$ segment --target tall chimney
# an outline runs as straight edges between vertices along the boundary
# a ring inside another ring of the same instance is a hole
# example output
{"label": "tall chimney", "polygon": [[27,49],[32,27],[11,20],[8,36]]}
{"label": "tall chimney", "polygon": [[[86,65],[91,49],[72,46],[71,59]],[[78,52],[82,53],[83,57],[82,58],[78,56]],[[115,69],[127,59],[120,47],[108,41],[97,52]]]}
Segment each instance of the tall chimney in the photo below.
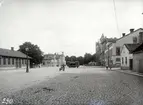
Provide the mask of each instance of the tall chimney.
{"label": "tall chimney", "polygon": [[123,38],[125,35],[125,33],[122,33]]}
{"label": "tall chimney", "polygon": [[130,29],[130,33],[134,32],[134,29]]}
{"label": "tall chimney", "polygon": [[11,50],[14,51],[14,47],[11,47]]}

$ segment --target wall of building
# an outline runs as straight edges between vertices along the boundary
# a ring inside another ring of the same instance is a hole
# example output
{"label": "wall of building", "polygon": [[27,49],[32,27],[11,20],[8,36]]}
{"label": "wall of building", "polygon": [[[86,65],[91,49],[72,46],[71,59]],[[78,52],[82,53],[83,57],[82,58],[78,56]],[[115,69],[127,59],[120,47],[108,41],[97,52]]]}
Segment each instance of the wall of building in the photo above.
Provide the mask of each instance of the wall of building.
{"label": "wall of building", "polygon": [[[116,43],[114,48],[114,50],[116,50],[116,48],[115,47],[122,47],[124,44],[133,43],[133,37],[137,37],[137,43],[139,42],[139,38],[138,37],[139,37],[139,34],[140,32],[143,32],[143,30],[141,29],[135,31],[134,32],[130,33],[130,35],[122,37],[122,38],[116,41]],[[116,52],[116,51],[115,52]],[[115,54],[115,53],[114,53]]]}
{"label": "wall of building", "polygon": [[[120,58],[120,61],[121,61],[121,53],[120,55],[116,55],[116,48],[119,47],[120,47],[120,53],[121,51],[121,50],[124,44],[133,43],[133,37],[137,37],[137,43],[139,42],[139,38],[138,37],[139,37],[139,33],[142,32],[143,32],[143,30],[141,29],[139,29],[131,33],[130,34],[130,35],[125,36],[116,41],[116,42],[113,47],[113,56],[116,56],[115,59],[118,58]],[[119,62],[115,62],[118,63],[119,63]],[[121,63],[121,62],[120,62],[120,63]]]}
{"label": "wall of building", "polygon": [[[113,47],[111,43],[107,43],[105,53],[105,65],[111,64],[112,63],[113,65],[112,53],[113,53],[112,50]],[[107,45],[110,44],[110,46]],[[109,60],[109,64],[108,62]]]}
{"label": "wall of building", "polygon": [[[19,58],[9,57],[1,57],[0,60],[0,69],[11,69],[22,68],[26,68],[26,61],[27,63],[26,59]],[[30,68],[30,61],[28,63]],[[5,60],[5,65],[4,62],[4,58]],[[14,59],[14,63],[13,61]],[[10,60],[10,61],[9,62],[9,60]]]}
{"label": "wall of building", "polygon": [[133,71],[138,72],[139,72],[143,73],[143,53],[139,53],[137,54],[133,54]]}
{"label": "wall of building", "polygon": [[[115,50],[113,50],[113,49],[115,45],[115,43],[112,43],[109,48],[109,60],[111,64],[112,62],[112,66],[115,67],[120,67],[120,59],[119,61],[120,57],[121,56],[115,56]],[[105,56],[106,54],[105,61],[107,65],[108,63],[108,49],[105,50]],[[106,45],[106,47],[107,47],[107,46]]]}
{"label": "wall of building", "polygon": [[[127,69],[129,70],[130,68],[130,59],[133,59],[133,55],[131,53],[130,55],[128,50],[124,45],[123,48],[121,52],[121,69],[124,69],[122,70]],[[126,60],[127,58],[127,62]]]}
{"label": "wall of building", "polygon": [[120,61],[120,56],[118,56],[112,55],[112,58],[114,67],[120,67],[121,66]]}

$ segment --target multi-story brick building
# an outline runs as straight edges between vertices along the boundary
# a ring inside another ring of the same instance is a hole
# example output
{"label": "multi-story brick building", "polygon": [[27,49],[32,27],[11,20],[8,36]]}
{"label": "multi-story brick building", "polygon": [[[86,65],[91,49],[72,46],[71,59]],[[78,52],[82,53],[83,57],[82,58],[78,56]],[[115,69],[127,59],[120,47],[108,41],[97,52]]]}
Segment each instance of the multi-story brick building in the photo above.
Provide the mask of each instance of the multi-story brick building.
{"label": "multi-story brick building", "polygon": [[12,46],[11,50],[7,49],[0,48],[0,69],[9,69],[22,68],[26,68],[27,59],[28,57],[28,66],[30,66],[30,59],[32,59],[23,53],[19,51],[14,51],[14,49]]}

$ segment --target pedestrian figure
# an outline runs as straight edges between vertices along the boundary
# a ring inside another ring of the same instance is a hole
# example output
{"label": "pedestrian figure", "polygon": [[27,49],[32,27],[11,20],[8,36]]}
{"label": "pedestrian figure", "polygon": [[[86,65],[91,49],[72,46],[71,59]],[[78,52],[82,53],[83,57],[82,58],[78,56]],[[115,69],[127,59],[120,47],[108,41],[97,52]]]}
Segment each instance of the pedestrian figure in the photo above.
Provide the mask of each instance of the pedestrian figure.
{"label": "pedestrian figure", "polygon": [[62,67],[60,67],[59,70],[60,72],[62,69]]}
{"label": "pedestrian figure", "polygon": [[63,63],[59,69],[60,72],[62,70],[65,71],[65,65]]}
{"label": "pedestrian figure", "polygon": [[106,65],[106,69],[108,69],[108,65]]}
{"label": "pedestrian figure", "polygon": [[65,71],[65,65],[64,64],[62,65],[63,71]]}

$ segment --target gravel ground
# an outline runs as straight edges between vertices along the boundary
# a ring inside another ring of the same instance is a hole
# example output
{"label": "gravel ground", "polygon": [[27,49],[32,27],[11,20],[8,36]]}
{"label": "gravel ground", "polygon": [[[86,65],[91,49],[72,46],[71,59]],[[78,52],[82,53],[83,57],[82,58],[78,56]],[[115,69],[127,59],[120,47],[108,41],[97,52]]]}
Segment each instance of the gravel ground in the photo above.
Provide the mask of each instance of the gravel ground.
{"label": "gravel ground", "polygon": [[[102,69],[98,69],[94,70],[93,67],[92,70],[86,71],[91,68],[84,68],[84,72],[82,73],[78,71],[78,69],[70,69],[69,71],[62,74],[54,78],[49,80],[49,79],[42,82],[37,85],[36,84],[31,87],[29,87],[20,91],[15,92],[4,97],[13,99],[14,101],[13,105],[143,105],[143,78],[113,71],[109,71]],[[73,70],[77,70],[73,73],[70,72]]]}

